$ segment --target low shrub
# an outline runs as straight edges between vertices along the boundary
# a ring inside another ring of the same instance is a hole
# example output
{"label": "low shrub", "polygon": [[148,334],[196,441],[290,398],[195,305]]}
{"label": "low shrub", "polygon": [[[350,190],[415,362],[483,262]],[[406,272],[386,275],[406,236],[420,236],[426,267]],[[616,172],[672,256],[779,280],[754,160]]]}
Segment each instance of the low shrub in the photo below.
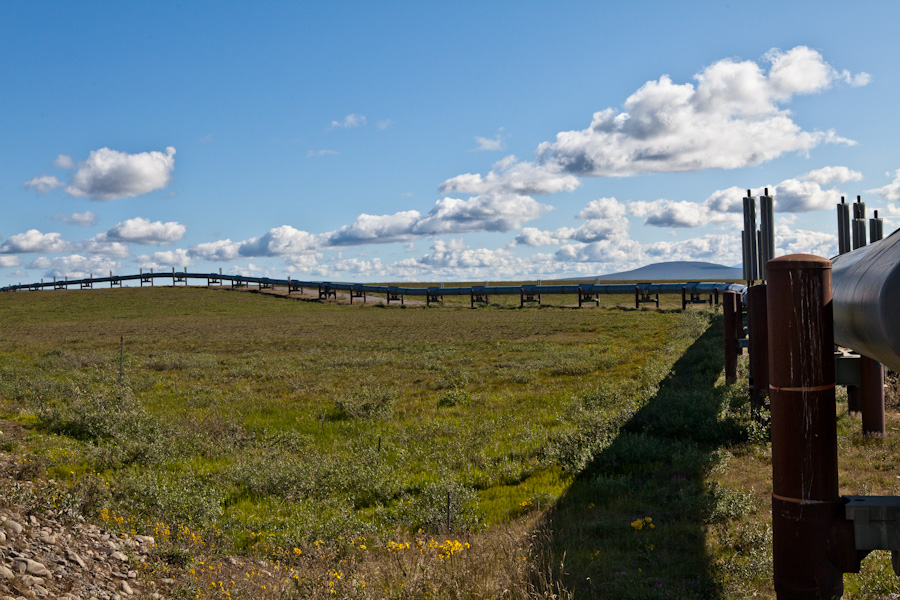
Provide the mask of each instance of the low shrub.
{"label": "low shrub", "polygon": [[452,481],[427,483],[418,495],[402,495],[397,503],[393,516],[395,524],[413,530],[420,530],[433,533],[449,531],[456,532],[469,531],[476,528],[480,520],[477,510],[477,496],[474,489]]}
{"label": "low shrub", "polygon": [[375,420],[390,417],[393,413],[393,404],[399,394],[395,389],[384,386],[365,386],[350,391],[344,396],[335,400],[334,405],[339,419],[362,420]]}
{"label": "low shrub", "polygon": [[438,406],[445,407],[455,406],[469,403],[471,401],[471,397],[469,393],[463,389],[455,388],[446,391],[439,396],[437,402]]}

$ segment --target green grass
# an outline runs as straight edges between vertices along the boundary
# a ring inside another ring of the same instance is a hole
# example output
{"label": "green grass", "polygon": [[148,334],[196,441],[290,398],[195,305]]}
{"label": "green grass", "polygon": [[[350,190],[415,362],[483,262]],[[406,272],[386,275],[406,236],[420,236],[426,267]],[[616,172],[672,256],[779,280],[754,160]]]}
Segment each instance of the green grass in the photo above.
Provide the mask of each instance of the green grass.
{"label": "green grass", "polygon": [[[603,297],[600,307],[572,309],[573,298],[545,299],[545,307],[518,309],[518,298],[498,298],[491,306],[470,310],[467,298],[449,299],[443,307],[340,305],[217,289],[157,288],[0,294],[0,418],[13,419],[25,432],[0,448],[16,456],[10,474],[38,487],[8,486],[0,492],[34,510],[104,521],[111,528],[141,530],[160,539],[157,572],[178,577],[192,598],[209,584],[187,568],[201,560],[224,571],[237,569],[221,557],[228,552],[266,558],[293,570],[278,594],[262,591],[250,571],[240,572],[233,597],[313,597],[335,590],[350,598],[492,597],[709,598],[772,597],[766,431],[750,423],[745,384],[725,385],[722,379],[721,319],[709,309],[680,310],[680,298],[656,310],[634,310],[631,297]],[[896,493],[896,438],[862,439],[857,420],[844,411],[838,419],[845,493]],[[864,598],[867,588],[897,592],[884,556],[873,556],[861,576],[847,576],[848,597]],[[125,338],[123,385],[118,385],[120,336]]]}

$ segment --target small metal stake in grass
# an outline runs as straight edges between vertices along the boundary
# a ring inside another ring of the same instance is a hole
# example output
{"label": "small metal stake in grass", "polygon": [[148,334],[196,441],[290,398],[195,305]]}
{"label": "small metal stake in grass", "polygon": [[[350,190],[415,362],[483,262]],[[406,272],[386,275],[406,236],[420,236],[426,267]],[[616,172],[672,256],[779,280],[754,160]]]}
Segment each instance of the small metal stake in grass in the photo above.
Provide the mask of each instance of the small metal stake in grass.
{"label": "small metal stake in grass", "polygon": [[446,518],[447,522],[447,528],[448,534],[451,530],[450,513],[450,499],[451,493],[449,489],[447,491]]}
{"label": "small metal stake in grass", "polygon": [[381,437],[379,434],[378,440],[377,453],[380,454],[381,450]]}
{"label": "small metal stake in grass", "polygon": [[121,387],[123,374],[124,354],[124,336],[121,336],[120,357],[120,368],[118,382]]}

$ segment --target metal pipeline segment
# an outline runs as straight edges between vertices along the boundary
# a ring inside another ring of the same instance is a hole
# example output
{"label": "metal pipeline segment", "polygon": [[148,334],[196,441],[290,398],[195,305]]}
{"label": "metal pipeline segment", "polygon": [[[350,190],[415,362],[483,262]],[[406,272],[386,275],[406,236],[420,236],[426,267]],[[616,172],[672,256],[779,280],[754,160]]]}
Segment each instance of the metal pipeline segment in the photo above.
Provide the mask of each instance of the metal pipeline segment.
{"label": "metal pipeline segment", "polygon": [[608,295],[614,294],[625,295],[633,294],[636,286],[643,294],[680,294],[683,288],[694,294],[710,294],[716,290],[720,293],[727,291],[745,292],[745,286],[728,282],[705,282],[663,283],[643,282],[635,284],[568,284],[503,286],[435,287],[408,287],[317,281],[305,281],[213,273],[184,272],[166,272],[79,279],[17,285],[2,287],[0,291],[12,291],[54,287],[58,285],[74,286],[148,279],[169,279],[175,277],[182,279],[210,279],[251,284],[304,287],[324,287],[332,290],[417,296],[445,296],[478,294],[483,295],[518,295],[523,292],[528,294],[567,295],[580,293],[585,294]]}
{"label": "metal pipeline segment", "polygon": [[833,258],[834,332],[835,342],[880,362],[895,371],[900,371],[900,313],[897,308],[900,297],[900,229],[888,237],[848,253]]}

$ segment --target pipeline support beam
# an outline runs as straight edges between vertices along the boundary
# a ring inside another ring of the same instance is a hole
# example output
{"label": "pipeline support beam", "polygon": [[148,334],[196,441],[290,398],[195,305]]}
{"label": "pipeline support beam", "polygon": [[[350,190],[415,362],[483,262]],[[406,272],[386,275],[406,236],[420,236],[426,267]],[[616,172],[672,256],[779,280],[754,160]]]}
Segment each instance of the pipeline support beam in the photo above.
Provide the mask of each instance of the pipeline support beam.
{"label": "pipeline support beam", "polygon": [[833,342],[832,262],[820,257],[800,254],[781,257],[768,262],[767,304],[771,309],[768,316],[770,391],[772,426],[773,493],[772,498],[774,583],[778,600],[838,598],[843,594],[843,573],[858,570],[859,556],[853,544],[853,524],[844,518],[844,501],[839,497]]}

